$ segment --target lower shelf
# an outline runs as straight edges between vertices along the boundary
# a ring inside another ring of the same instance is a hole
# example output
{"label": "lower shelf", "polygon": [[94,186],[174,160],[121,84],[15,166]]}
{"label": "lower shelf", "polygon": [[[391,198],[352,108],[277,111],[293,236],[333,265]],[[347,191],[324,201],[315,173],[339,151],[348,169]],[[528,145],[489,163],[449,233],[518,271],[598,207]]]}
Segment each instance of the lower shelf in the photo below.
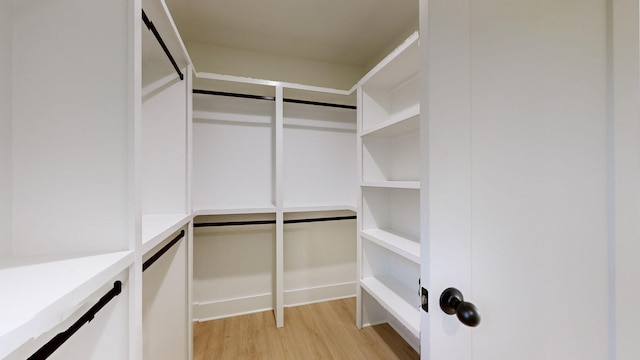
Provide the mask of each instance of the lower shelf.
{"label": "lower shelf", "polygon": [[417,299],[417,293],[389,277],[370,277],[361,279],[360,283],[363,289],[373,297],[383,307],[404,326],[418,339],[420,335],[420,316],[418,304],[412,304],[408,299]]}
{"label": "lower shelf", "polygon": [[123,271],[133,263],[133,251],[125,251],[112,253],[74,257],[31,257],[3,259],[0,263],[0,286],[3,290],[3,294],[0,298],[0,358],[3,358],[28,341],[54,328],[85,303],[88,297]]}

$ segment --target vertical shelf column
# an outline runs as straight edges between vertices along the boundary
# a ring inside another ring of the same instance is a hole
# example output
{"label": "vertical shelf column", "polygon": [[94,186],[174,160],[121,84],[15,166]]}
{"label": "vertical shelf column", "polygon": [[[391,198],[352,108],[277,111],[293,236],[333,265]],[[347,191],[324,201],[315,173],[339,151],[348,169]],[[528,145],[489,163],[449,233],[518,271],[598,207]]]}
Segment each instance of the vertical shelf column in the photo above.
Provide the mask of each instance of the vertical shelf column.
{"label": "vertical shelf column", "polygon": [[[363,91],[361,87],[357,87],[357,92],[357,144],[357,161],[358,181],[361,182],[363,178],[362,157],[362,138],[361,138],[363,119],[362,120]],[[362,292],[362,287],[357,285],[356,295],[357,299],[356,304],[356,325],[360,330],[363,326],[363,315]],[[358,282],[362,277],[362,238],[358,234],[357,239],[357,276]],[[362,191],[359,189],[357,197],[357,219],[357,226],[358,232],[362,227],[362,214],[363,202]]]}
{"label": "vertical shelf column", "polygon": [[284,327],[284,322],[283,294],[284,288],[284,201],[284,169],[283,136],[284,130],[283,121],[284,117],[283,112],[283,89],[280,84],[275,87],[276,93],[276,108],[275,131],[275,194],[276,216],[276,249],[275,264],[276,270],[275,293],[275,305],[276,327]]}

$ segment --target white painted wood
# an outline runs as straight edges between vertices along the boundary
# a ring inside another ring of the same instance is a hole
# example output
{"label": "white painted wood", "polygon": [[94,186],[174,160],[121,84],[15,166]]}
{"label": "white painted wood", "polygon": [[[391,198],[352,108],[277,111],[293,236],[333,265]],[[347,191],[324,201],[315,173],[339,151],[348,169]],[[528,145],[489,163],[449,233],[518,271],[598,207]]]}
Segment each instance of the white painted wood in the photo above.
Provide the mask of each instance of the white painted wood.
{"label": "white painted wood", "polygon": [[361,187],[371,187],[388,188],[411,189],[420,189],[420,181],[363,181]]}
{"label": "white painted wood", "polygon": [[417,338],[420,336],[420,327],[418,307],[414,304],[406,300],[411,298],[415,292],[413,289],[399,285],[396,279],[391,279],[384,277],[370,277],[361,279],[361,284],[364,290],[372,296],[404,326],[411,331],[412,335]]}
{"label": "white painted wood", "polygon": [[271,207],[259,208],[235,208],[217,209],[213,209],[199,210],[193,212],[194,216],[221,215],[251,214],[260,214],[275,213],[276,211],[275,206],[269,206]]}
{"label": "white painted wood", "polygon": [[[186,182],[187,186],[186,191],[186,206],[187,212],[190,212],[193,219],[192,206],[192,184],[193,178],[192,174],[193,164],[193,131],[192,127],[193,123],[193,77],[194,69],[192,64],[187,69],[186,79],[187,83],[187,105],[186,109],[187,129],[187,161]],[[192,339],[194,338],[192,322],[193,322],[193,233],[193,221],[189,221],[187,228],[187,256],[186,260],[187,264],[186,277],[184,280],[187,284],[186,299],[186,305],[185,303],[187,318],[187,359],[193,359],[193,343]]]}
{"label": "white painted wood", "polygon": [[304,206],[306,205],[287,207],[283,208],[285,213],[312,212],[337,211],[346,210],[353,212],[357,211],[355,205],[343,204],[312,204]]}
{"label": "white painted wood", "polygon": [[411,189],[379,188],[367,187],[363,187],[362,224],[362,229],[378,229],[396,231],[409,234],[412,236],[419,236],[419,191]]}
{"label": "white painted wood", "polygon": [[325,93],[329,93],[341,95],[349,95],[353,90],[344,90],[294,83],[252,78],[229,75],[201,72],[197,72],[196,77],[204,79],[219,80],[240,83],[252,84],[256,85],[279,86],[290,89],[295,89]]}
{"label": "white painted wood", "polygon": [[[283,286],[284,296],[284,306],[290,306],[342,297],[355,296],[355,286],[336,292],[344,284],[357,284],[356,269],[356,220],[341,220],[339,221],[284,224],[284,255],[283,260],[284,282]],[[285,214],[284,220],[347,216],[353,215],[352,211],[333,211],[327,212],[290,213]],[[345,293],[349,288],[353,291]]]}
{"label": "white painted wood", "polygon": [[[21,41],[13,41],[13,77],[21,81],[13,81],[13,213],[14,219],[13,250],[15,255],[31,255],[95,251],[111,252],[127,249],[133,235],[129,230],[131,188],[129,175],[130,137],[135,122],[128,97],[130,81],[133,71],[130,59],[128,15],[133,5],[126,1],[99,2],[91,5],[90,12],[102,14],[98,17],[70,16],[88,8],[84,2],[69,0],[63,2],[30,4],[13,2],[13,37]],[[83,49],[82,57],[71,49]],[[33,225],[34,218],[38,220],[38,226]]]}
{"label": "white painted wood", "polygon": [[155,247],[161,242],[191,221],[192,217],[191,215],[181,214],[167,214],[165,215],[143,215],[142,220],[142,253],[145,254]]}
{"label": "white painted wood", "polygon": [[273,294],[269,291],[268,293],[252,295],[241,297],[204,302],[194,302],[193,307],[194,316],[193,321],[197,321],[201,322],[261,312],[274,310],[273,303]]}
{"label": "white painted wood", "polygon": [[368,229],[360,232],[360,236],[383,247],[420,265],[420,245],[419,238],[416,238],[410,235],[378,229]]}
{"label": "white painted wood", "polygon": [[[37,337],[55,327],[86,302],[88,297],[129,266],[134,259],[131,250],[97,255],[76,256],[18,257],[2,261],[0,268],[0,287],[8,289],[0,299],[0,341],[0,357],[5,357],[30,339]],[[118,331],[125,330],[121,327]]]}
{"label": "white painted wood", "polygon": [[420,112],[418,70],[418,36],[416,32],[381,62],[357,84],[360,109],[359,124],[360,189],[359,258],[361,289],[359,294],[357,323],[358,327],[387,322],[419,352],[420,327],[419,300],[417,289],[420,273],[420,170],[421,166],[420,139]]}
{"label": "white painted wood", "polygon": [[284,116],[283,89],[281,85],[275,85],[275,129],[274,133],[275,143],[275,196],[276,213],[275,236],[275,267],[274,308],[276,320],[276,327],[284,327],[284,226],[283,222],[284,218],[284,187],[285,183],[284,162]]}
{"label": "white painted wood", "polygon": [[134,119],[132,129],[129,135],[129,145],[132,150],[129,159],[128,172],[134,175],[129,177],[129,185],[131,189],[133,199],[130,203],[130,220],[129,230],[134,234],[129,241],[129,248],[134,250],[135,254],[133,264],[129,267],[128,276],[129,307],[128,312],[128,355],[130,359],[142,360],[143,356],[143,326],[142,311],[143,307],[142,244],[142,191],[143,181],[142,160],[143,156],[142,147],[142,131],[143,121],[142,108],[143,52],[143,39],[142,19],[139,15],[142,11],[142,0],[133,0],[128,16],[131,35],[129,39],[130,57],[129,62],[133,70],[129,80],[129,99],[131,103],[130,116]]}
{"label": "white painted wood", "polygon": [[640,98],[639,57],[639,15],[638,2],[630,0],[613,1],[610,21],[613,48],[610,57],[613,83],[612,88],[612,102],[613,122],[609,132],[609,146],[613,146],[613,154],[609,153],[609,160],[613,167],[613,179],[610,178],[610,200],[614,201],[613,215],[616,217],[610,223],[610,230],[615,233],[614,244],[609,243],[610,264],[616,279],[608,286],[612,292],[610,300],[610,316],[615,316],[614,331],[615,348],[611,349],[611,359],[630,360],[640,357],[640,347],[637,341],[637,326],[640,322],[640,311],[635,300],[640,297],[640,283],[635,280],[635,276],[640,270],[640,244],[638,222],[640,211],[640,196],[638,184],[640,180],[640,143],[638,139],[640,132],[640,107],[638,99]]}
{"label": "white painted wood", "polygon": [[36,338],[29,339],[29,341],[12,353],[2,359],[9,360],[20,360],[29,358],[41,347],[57,334],[66,330],[88,310],[99,301],[99,299],[112,289],[115,281],[121,281],[123,285],[121,293],[109,301],[95,317],[81,328],[52,354],[48,359],[84,359],[88,356],[93,359],[127,358],[130,339],[127,334],[129,303],[131,296],[128,285],[127,271],[125,270],[89,295],[84,303],[77,307],[55,327]]}
{"label": "white painted wood", "polygon": [[[355,204],[356,194],[356,133],[355,128],[356,112],[352,110],[299,104],[284,103],[283,152],[284,190],[284,207],[308,206],[306,204]],[[347,124],[348,128],[337,126]]]}
{"label": "white painted wood", "polygon": [[[231,316],[236,314],[275,309],[274,287],[275,279],[275,225],[252,225],[246,226],[211,227],[194,228],[195,238],[193,256],[193,290],[194,318],[199,320]],[[231,221],[267,219],[274,219],[276,214],[259,214],[251,215],[215,216],[198,218],[195,222]]]}
{"label": "white painted wood", "polygon": [[284,307],[291,307],[310,304],[354,297],[358,286],[358,282],[348,282],[350,283],[336,284],[290,290],[284,290]]}
{"label": "white painted wood", "polygon": [[[184,69],[187,65],[191,64],[191,60],[187,52],[181,37],[167,8],[164,0],[142,0],[142,8],[149,19],[153,23],[180,69]],[[167,76],[177,76],[173,66],[153,34],[144,23],[140,23],[143,41],[142,46],[143,87],[146,88],[153,82]],[[186,70],[182,70],[183,74]]]}
{"label": "white painted wood", "polygon": [[[193,341],[189,336],[188,328],[192,326],[187,313],[187,295],[188,285],[186,280],[187,272],[187,237],[185,236],[147,269],[143,272],[143,307],[142,311],[143,325],[143,359],[179,359],[187,357],[189,344]],[[145,256],[145,260],[159,250],[178,234],[174,233]]]}
{"label": "white painted wood", "polygon": [[[357,157],[357,178],[360,183],[362,180],[362,138],[360,135],[362,132],[362,111],[360,110],[357,113],[357,147],[356,151]],[[357,286],[356,295],[356,325],[360,330],[363,326],[364,300],[361,286]],[[362,277],[362,237],[357,235],[356,242],[356,275],[359,282]],[[357,218],[356,222],[357,226],[357,231],[360,232],[363,227],[362,224],[362,191],[357,191]],[[358,87],[356,91],[357,99],[357,106],[359,110],[362,106],[362,88]]]}
{"label": "white painted wood", "polygon": [[187,82],[176,79],[148,95],[142,102],[142,169],[143,173],[142,182],[142,214],[187,214],[186,202],[187,186],[186,180],[187,168]]}
{"label": "white painted wood", "polygon": [[11,1],[1,1],[0,4],[0,258],[7,256],[11,253],[12,243],[12,126],[12,38]]}
{"label": "white painted wood", "polygon": [[[428,3],[429,51],[422,54],[421,64],[427,73],[424,85],[428,92],[423,101],[428,127],[430,169],[428,176],[429,197],[422,200],[429,210],[429,249],[422,254],[428,266],[431,311],[424,326],[430,337],[423,344],[422,358],[478,359],[609,358],[609,337],[608,210],[607,126],[607,7],[607,2],[564,1],[561,6],[556,2],[453,1]],[[435,306],[442,291],[449,286],[459,287],[467,299],[475,304],[484,318],[478,327],[470,330]],[[558,306],[556,294],[570,294],[570,307]]]}
{"label": "white painted wood", "polygon": [[416,32],[411,35],[401,44],[375,66],[352,88],[352,91],[363,86],[366,83],[375,83],[376,86],[387,87],[391,85],[410,78],[414,76],[419,65],[418,53],[419,33]]}
{"label": "white painted wood", "polygon": [[261,209],[275,206],[274,199],[275,177],[274,170],[275,163],[274,142],[275,110],[273,102],[195,94],[193,98],[194,113],[193,132],[193,186],[192,193],[194,210],[253,208]]}
{"label": "white painted wood", "polygon": [[405,118],[395,118],[382,122],[375,126],[370,128],[367,130],[362,132],[361,136],[366,138],[393,139],[419,132],[420,124],[419,109],[416,108],[415,114]]}

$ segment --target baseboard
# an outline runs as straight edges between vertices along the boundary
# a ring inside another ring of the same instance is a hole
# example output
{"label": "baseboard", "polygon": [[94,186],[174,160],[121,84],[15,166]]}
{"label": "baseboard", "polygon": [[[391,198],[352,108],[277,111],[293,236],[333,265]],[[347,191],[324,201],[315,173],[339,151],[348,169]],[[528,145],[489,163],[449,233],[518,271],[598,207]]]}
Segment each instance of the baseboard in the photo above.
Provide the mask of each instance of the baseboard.
{"label": "baseboard", "polygon": [[206,302],[197,302],[193,304],[193,321],[206,321],[259,312],[273,310],[273,305],[274,299],[271,293],[252,296],[214,301]]}
{"label": "baseboard", "polygon": [[[228,299],[206,302],[197,302],[193,304],[193,321],[206,321],[259,312],[275,309],[273,305],[274,300],[272,293],[266,293],[247,297]],[[351,282],[349,283],[333,284],[331,285],[284,291],[284,306],[289,307],[353,297],[356,296],[357,282]]]}
{"label": "baseboard", "polygon": [[357,282],[350,282],[348,283],[334,284],[323,286],[300,289],[286,290],[284,292],[284,306],[287,307],[297,306],[346,298],[355,297],[358,284]]}

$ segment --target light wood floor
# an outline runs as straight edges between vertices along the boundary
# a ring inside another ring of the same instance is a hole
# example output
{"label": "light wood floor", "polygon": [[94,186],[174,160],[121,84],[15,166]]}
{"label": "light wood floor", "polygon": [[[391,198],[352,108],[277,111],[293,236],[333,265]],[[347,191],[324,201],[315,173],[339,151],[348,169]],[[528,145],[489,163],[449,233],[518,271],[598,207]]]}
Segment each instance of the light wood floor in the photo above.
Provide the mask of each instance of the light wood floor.
{"label": "light wood floor", "polygon": [[199,323],[194,323],[194,360],[225,359],[381,359],[419,359],[419,355],[388,325],[380,325],[359,330],[355,325],[355,298],[345,299],[290,308],[285,309],[285,328],[276,328],[274,315],[271,311]]}

